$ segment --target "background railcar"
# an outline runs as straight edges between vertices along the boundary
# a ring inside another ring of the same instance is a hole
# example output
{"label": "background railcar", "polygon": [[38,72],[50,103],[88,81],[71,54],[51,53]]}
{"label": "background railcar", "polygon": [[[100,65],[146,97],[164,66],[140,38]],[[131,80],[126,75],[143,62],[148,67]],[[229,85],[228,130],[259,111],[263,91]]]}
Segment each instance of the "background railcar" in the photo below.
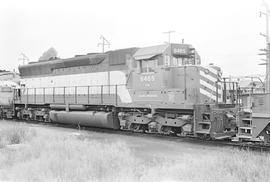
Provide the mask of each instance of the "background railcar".
{"label": "background railcar", "polygon": [[0,118],[4,117],[5,118],[12,118],[13,112],[14,90],[14,89],[19,88],[19,76],[17,73],[3,70],[0,70]]}
{"label": "background railcar", "polygon": [[239,116],[239,131],[237,135],[237,136],[240,140],[259,141],[263,141],[269,144],[270,140],[270,93],[254,93],[250,92],[252,93],[247,93],[242,95],[243,106],[242,107]]}

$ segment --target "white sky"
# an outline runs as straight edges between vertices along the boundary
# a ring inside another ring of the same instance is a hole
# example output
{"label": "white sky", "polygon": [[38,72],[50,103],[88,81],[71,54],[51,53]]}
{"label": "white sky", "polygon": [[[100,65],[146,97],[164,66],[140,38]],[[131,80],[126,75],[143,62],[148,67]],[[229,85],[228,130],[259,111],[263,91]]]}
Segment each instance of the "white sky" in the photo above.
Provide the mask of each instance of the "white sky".
{"label": "white sky", "polygon": [[171,42],[180,43],[183,37],[186,43],[192,44],[197,50],[201,57],[204,64],[213,63],[221,67],[225,75],[237,75],[264,74],[265,70],[265,66],[257,66],[261,63],[258,49],[265,47],[265,41],[263,37],[259,35],[260,32],[265,33],[265,18],[259,18],[259,12],[264,10],[261,0],[132,0],[87,0],[66,1],[48,0],[43,1],[35,0],[0,0],[0,69],[5,69],[12,70],[17,68],[19,64],[23,64],[18,60],[21,52],[25,53],[30,59],[30,61],[37,61],[44,51],[53,46],[58,52],[58,55],[62,58],[72,57],[77,54],[85,54],[91,52],[100,52],[102,47],[97,47],[101,33],[112,43],[110,49],[117,49],[131,47],[142,47],[165,43],[169,37],[161,32],[171,30],[177,31],[171,36]]}

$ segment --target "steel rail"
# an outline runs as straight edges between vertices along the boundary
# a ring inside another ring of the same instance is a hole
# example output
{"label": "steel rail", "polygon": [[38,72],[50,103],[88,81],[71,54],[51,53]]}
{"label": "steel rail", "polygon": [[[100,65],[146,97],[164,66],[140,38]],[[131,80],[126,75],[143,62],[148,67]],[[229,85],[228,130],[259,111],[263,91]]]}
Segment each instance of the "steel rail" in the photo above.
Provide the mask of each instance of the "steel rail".
{"label": "steel rail", "polygon": [[93,132],[104,133],[120,135],[132,136],[137,137],[146,137],[155,138],[163,140],[178,142],[187,142],[200,145],[206,146],[221,147],[236,148],[240,150],[252,151],[259,152],[270,152],[270,145],[268,144],[257,143],[249,142],[236,142],[216,140],[207,140],[195,137],[189,136],[177,136],[167,135],[155,133],[149,133],[137,132],[126,130],[117,130],[102,128],[98,128],[81,126],[75,125],[46,122],[31,120],[6,120],[4,121],[18,122],[22,122],[28,124],[32,124],[43,125],[51,127],[67,128],[72,129],[77,129],[85,131],[89,131]]}

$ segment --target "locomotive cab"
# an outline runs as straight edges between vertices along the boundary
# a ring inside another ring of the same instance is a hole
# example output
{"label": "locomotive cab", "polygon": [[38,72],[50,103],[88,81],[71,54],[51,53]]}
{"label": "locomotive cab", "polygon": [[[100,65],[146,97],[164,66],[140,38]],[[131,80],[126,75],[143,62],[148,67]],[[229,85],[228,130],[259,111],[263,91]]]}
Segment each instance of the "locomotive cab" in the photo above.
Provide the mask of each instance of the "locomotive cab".
{"label": "locomotive cab", "polygon": [[[133,56],[134,61],[132,69],[132,74],[131,79],[128,80],[128,86],[133,102],[140,105],[144,105],[150,102],[159,107],[162,105],[166,107],[177,107],[185,109],[186,108],[192,108],[194,104],[205,103],[216,103],[216,82],[219,78],[218,71],[211,67],[207,68],[200,65],[201,62],[200,57],[192,46],[187,44],[164,44],[166,45],[161,45],[143,48],[139,49]],[[221,91],[219,87],[218,91],[219,93],[218,98],[221,98]],[[197,86],[202,84],[201,88]]]}

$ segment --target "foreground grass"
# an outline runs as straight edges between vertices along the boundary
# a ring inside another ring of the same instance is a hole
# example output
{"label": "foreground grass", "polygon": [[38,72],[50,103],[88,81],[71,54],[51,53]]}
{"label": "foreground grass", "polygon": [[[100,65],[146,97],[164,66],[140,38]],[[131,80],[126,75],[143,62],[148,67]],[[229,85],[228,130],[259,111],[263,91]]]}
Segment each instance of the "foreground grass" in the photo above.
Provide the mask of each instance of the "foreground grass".
{"label": "foreground grass", "polygon": [[15,123],[15,124],[4,128],[0,128],[0,148],[2,148],[6,146],[7,145],[16,144],[20,144],[25,142],[29,140],[36,135],[35,130],[33,130],[23,124],[21,124]]}
{"label": "foreground grass", "polygon": [[154,156],[146,159],[138,157],[126,142],[122,140],[117,140],[113,143],[108,140],[93,140],[89,137],[75,136],[77,135],[47,134],[41,134],[37,134],[30,140],[24,140],[25,146],[19,150],[10,149],[5,147],[0,150],[0,180],[23,181],[118,181],[211,181],[215,182],[224,181],[241,181],[245,182],[258,181],[268,181],[270,178],[270,156],[267,154],[255,154],[250,152],[231,150],[219,150],[214,151],[208,150],[184,152],[174,158],[166,156]]}

